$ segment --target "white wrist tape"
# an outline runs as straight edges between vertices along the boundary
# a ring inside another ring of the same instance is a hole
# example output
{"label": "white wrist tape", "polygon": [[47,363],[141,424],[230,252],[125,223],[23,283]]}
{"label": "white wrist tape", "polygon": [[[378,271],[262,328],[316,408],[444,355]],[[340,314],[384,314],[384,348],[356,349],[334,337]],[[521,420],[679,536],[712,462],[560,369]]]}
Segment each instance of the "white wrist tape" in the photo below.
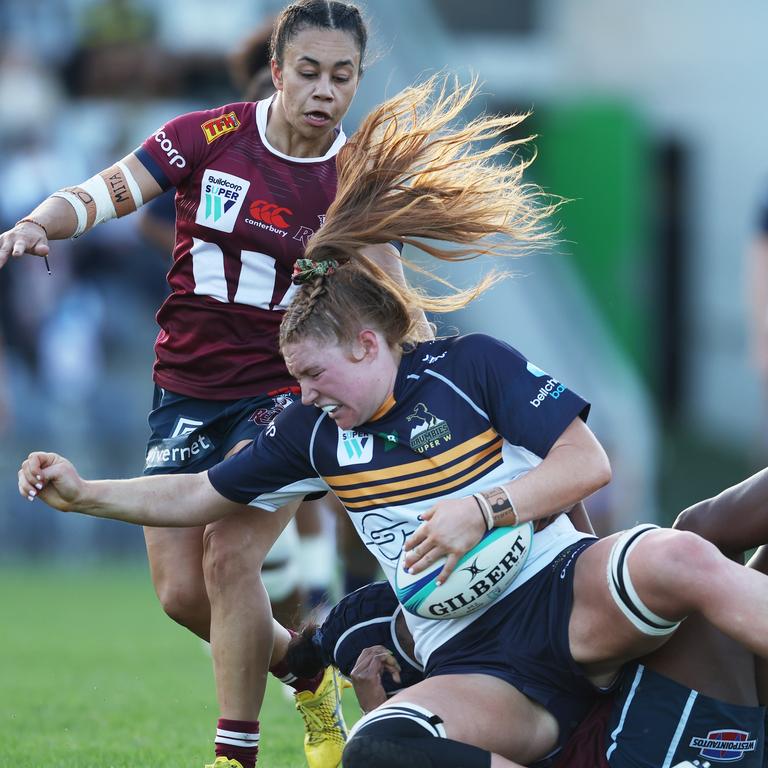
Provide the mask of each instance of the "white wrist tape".
{"label": "white wrist tape", "polygon": [[86,227],[88,229],[109,219],[115,218],[117,214],[114,203],[105,179],[99,173],[88,179],[80,185],[80,189],[92,198],[95,208],[93,212],[93,218],[90,217],[91,210],[89,210],[89,220]]}
{"label": "white wrist tape", "polygon": [[78,237],[96,225],[113,218],[125,215],[134,211],[144,203],[140,187],[133,174],[123,162],[118,163],[99,174],[93,176],[78,186],[64,189],[53,193],[52,197],[60,197],[71,204],[77,216],[77,227],[72,237]]}
{"label": "white wrist tape", "polygon": [[73,238],[79,237],[86,229],[87,213],[86,207],[82,200],[74,193],[68,189],[55,192],[50,197],[61,198],[69,203],[74,209],[77,219],[76,229],[71,236]]}

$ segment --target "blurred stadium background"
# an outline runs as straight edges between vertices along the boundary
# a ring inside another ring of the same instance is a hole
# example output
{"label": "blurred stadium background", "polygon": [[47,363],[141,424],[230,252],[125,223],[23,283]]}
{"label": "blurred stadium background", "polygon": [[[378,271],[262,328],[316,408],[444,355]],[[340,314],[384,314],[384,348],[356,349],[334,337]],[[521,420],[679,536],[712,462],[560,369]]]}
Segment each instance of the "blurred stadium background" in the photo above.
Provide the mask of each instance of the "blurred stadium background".
{"label": "blurred stadium background", "polygon": [[[756,207],[768,184],[768,151],[765,147],[768,3],[682,0],[363,0],[373,33],[372,60],[345,127],[348,133],[371,106],[423,75],[442,69],[481,77],[487,111],[534,111],[522,129],[538,135],[532,180],[572,201],[561,210],[563,233],[557,252],[538,254],[513,264],[518,275],[468,311],[442,324],[501,336],[593,402],[591,424],[610,453],[616,479],[589,506],[602,532],[643,519],[669,521],[681,508],[738,480],[766,462],[765,394],[749,356],[745,252],[756,227]],[[140,530],[130,526],[53,513],[41,504],[28,505],[16,493],[16,468],[30,449],[60,450],[90,478],[132,476],[141,472],[150,400],[154,313],[164,297],[168,256],[143,242],[134,216],[108,224],[76,242],[54,243],[51,278],[38,259],[18,260],[0,272],[0,594],[3,697],[0,762],[17,765],[177,765],[180,754],[199,765],[208,757],[213,696],[209,665],[193,637],[166,619],[152,598]],[[1,0],[0,15],[0,225],[4,231],[54,189],[83,180],[134,148],[164,121],[181,112],[239,100],[230,62],[249,32],[269,21],[283,0],[164,0]],[[302,765],[299,727],[282,696],[270,696],[264,714],[265,756],[275,766]],[[446,273],[461,282],[465,271]]]}
{"label": "blurred stadium background", "polygon": [[[668,520],[683,506],[740,478],[766,459],[764,393],[749,360],[744,258],[768,170],[765,130],[768,107],[761,95],[768,62],[764,41],[768,4],[755,0],[740,3],[650,0],[368,0],[365,6],[373,35],[373,57],[345,128],[349,134],[366,110],[422,75],[443,69],[481,77],[487,111],[534,110],[524,130],[538,134],[532,180],[573,201],[561,210],[563,233],[558,253],[538,254],[514,264],[519,276],[446,325],[500,335],[593,402],[591,423],[613,458],[615,482],[591,503],[601,531],[643,519]],[[78,241],[54,243],[51,279],[38,259],[15,262],[0,273],[0,561],[108,561],[143,558],[141,531],[128,526],[53,514],[40,504],[29,506],[16,495],[16,467],[30,449],[57,450],[72,458],[87,477],[130,476],[140,473],[147,430],[155,310],[163,298],[168,257],[142,241],[135,216],[110,223]],[[166,119],[187,110],[239,100],[229,61],[249,32],[267,22],[283,4],[280,0],[181,1],[2,0],[0,12],[0,226],[5,230],[54,189],[83,180],[132,149]]]}

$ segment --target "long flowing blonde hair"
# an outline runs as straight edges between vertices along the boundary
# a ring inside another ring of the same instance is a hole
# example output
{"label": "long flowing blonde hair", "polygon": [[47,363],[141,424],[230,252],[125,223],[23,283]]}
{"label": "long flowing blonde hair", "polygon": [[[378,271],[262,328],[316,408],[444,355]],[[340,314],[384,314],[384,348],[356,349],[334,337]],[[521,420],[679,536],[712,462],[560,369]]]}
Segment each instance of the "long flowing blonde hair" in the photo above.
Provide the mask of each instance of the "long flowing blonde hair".
{"label": "long flowing blonde hair", "polygon": [[[410,312],[414,307],[432,312],[448,312],[464,307],[505,275],[496,270],[478,280],[471,288],[460,290],[452,287],[427,268],[408,264],[451,289],[437,296],[391,281],[359,252],[365,246],[399,240],[443,261],[460,261],[483,255],[514,256],[551,241],[550,217],[559,202],[522,178],[533,157],[505,156],[530,142],[531,138],[509,139],[507,133],[523,121],[527,115],[481,115],[460,126],[454,124],[478,92],[477,80],[462,86],[457,79],[436,75],[423,83],[407,88],[372,111],[337,156],[338,190],[321,228],[309,239],[304,257],[314,262],[339,262],[338,272],[352,266],[386,290],[396,292],[396,300]],[[316,335],[326,337],[332,325],[338,338],[341,319],[321,321],[323,295],[337,310],[345,296],[331,299],[328,293],[335,279],[342,290],[338,275],[316,275],[297,293],[282,322],[281,345],[312,329],[301,329],[312,317]],[[354,299],[350,285],[344,281],[350,304],[349,320],[362,308],[352,310]]]}

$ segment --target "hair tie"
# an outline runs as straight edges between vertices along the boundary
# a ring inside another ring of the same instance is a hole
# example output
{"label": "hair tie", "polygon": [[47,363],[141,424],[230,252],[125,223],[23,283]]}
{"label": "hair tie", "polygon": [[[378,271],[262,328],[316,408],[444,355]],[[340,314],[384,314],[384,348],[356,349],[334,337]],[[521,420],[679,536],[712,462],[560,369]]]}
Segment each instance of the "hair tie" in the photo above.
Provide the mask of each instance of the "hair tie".
{"label": "hair tie", "polygon": [[325,276],[333,274],[339,266],[339,262],[333,259],[321,260],[316,261],[308,258],[302,258],[295,261],[292,276],[292,282],[295,284],[302,284],[307,282],[316,277]]}

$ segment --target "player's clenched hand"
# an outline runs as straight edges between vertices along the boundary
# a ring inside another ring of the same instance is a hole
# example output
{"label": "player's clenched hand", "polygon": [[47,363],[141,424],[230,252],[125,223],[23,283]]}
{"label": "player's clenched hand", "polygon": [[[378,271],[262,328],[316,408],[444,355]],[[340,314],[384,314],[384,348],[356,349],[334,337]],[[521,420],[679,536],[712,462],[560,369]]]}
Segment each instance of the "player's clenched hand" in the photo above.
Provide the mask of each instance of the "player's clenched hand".
{"label": "player's clenched hand", "polygon": [[397,683],[401,682],[399,664],[391,652],[383,646],[377,645],[363,649],[350,675],[357,698],[361,708],[364,712],[368,712],[378,706],[386,700],[386,694],[381,681],[381,676],[387,671]]}
{"label": "player's clenched hand", "polygon": [[50,250],[46,233],[41,226],[28,221],[17,223],[12,229],[0,234],[0,268],[5,265],[9,257],[19,257],[25,254],[29,254],[41,257],[47,256]]}
{"label": "player's clenched hand", "polygon": [[69,461],[55,453],[32,452],[22,464],[18,474],[18,486],[20,494],[31,501],[38,497],[50,506],[61,511],[72,511],[81,497],[84,483],[73,466]]}
{"label": "player's clenched hand", "polygon": [[421,516],[423,522],[405,542],[404,547],[407,553],[404,564],[412,573],[418,573],[434,563],[442,557],[446,557],[446,562],[437,579],[437,583],[443,583],[454,569],[459,559],[468,551],[479,542],[486,530],[484,519],[473,497],[464,497],[455,499],[447,499],[439,502]]}

